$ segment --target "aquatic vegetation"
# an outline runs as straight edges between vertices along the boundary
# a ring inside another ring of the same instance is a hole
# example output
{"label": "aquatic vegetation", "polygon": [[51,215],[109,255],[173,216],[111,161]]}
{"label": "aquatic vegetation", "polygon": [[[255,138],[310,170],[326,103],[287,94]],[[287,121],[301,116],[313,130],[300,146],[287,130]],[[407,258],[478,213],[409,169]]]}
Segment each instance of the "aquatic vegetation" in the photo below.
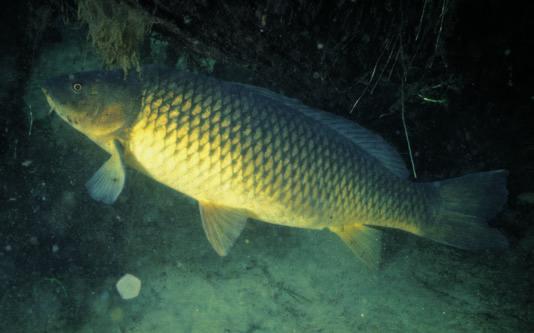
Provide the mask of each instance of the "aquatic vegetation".
{"label": "aquatic vegetation", "polygon": [[134,4],[123,2],[99,0],[78,0],[78,16],[81,22],[87,24],[89,38],[108,66],[118,66],[126,72],[132,68],[139,70],[140,62],[140,48],[147,33],[151,30],[152,20],[148,15]]}

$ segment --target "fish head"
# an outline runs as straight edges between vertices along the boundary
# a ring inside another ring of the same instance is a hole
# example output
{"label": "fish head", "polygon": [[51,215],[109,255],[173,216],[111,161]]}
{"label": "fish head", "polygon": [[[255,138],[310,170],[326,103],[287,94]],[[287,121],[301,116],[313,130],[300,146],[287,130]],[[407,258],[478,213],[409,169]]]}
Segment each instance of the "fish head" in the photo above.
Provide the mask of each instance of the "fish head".
{"label": "fish head", "polygon": [[42,90],[51,108],[65,121],[78,130],[97,142],[102,138],[109,137],[128,127],[132,122],[139,110],[140,100],[139,88],[136,78],[131,75],[125,78],[121,71],[92,71],[60,76],[46,80],[42,86]]}

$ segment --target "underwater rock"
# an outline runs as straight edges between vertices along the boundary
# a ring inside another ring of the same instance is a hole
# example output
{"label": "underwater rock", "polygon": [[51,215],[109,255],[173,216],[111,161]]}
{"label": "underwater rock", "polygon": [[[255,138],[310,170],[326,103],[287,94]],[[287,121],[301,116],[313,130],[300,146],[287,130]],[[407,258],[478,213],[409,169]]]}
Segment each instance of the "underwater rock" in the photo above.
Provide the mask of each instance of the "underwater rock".
{"label": "underwater rock", "polygon": [[133,275],[129,274],[125,274],[124,276],[120,278],[116,284],[116,287],[122,299],[127,300],[132,299],[138,296],[140,292],[141,286],[141,280]]}

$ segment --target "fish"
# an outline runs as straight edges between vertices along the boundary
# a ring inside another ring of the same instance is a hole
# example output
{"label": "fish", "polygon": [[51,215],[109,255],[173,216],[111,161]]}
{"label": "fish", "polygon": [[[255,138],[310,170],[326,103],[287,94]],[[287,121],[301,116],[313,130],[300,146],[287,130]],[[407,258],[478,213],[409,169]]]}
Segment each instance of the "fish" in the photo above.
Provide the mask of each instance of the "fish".
{"label": "fish", "polygon": [[401,155],[378,134],[342,117],[310,107],[297,100],[261,87],[221,80],[210,76],[158,66],[144,66],[140,73],[125,74],[120,70],[90,71],[58,76],[44,81],[42,90],[51,108],[65,121],[109,153],[110,157],[85,184],[92,198],[105,204],[114,203],[125,186],[127,166],[137,170],[156,181],[198,201],[202,226],[209,243],[220,257],[227,255],[249,219],[290,227],[331,231],[341,239],[363,263],[372,268],[379,267],[383,252],[383,234],[388,229],[397,229],[453,247],[466,250],[505,249],[509,245],[507,239],[501,231],[488,225],[487,221],[495,217],[507,201],[507,171],[503,169],[473,173],[454,178],[427,182],[412,181]]}

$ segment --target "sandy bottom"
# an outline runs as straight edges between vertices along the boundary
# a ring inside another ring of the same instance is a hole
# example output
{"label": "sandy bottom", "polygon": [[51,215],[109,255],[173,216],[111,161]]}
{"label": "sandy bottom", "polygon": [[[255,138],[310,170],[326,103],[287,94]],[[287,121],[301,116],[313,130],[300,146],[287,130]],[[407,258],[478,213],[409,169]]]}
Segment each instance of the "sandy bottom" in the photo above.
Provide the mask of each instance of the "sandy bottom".
{"label": "sandy bottom", "polygon": [[[335,235],[325,232],[285,228],[254,221],[249,224],[228,256],[222,259],[212,250],[202,231],[196,205],[189,199],[170,194],[170,190],[161,190],[160,208],[155,208],[151,200],[136,200],[138,204],[133,210],[143,211],[142,217],[124,224],[123,266],[120,273],[131,273],[140,278],[143,284],[140,296],[130,301],[121,300],[113,286],[120,276],[109,277],[91,297],[91,315],[77,332],[161,332],[404,332],[525,332],[527,328],[525,309],[525,277],[514,254],[471,254],[435,244],[398,232],[388,233],[388,248],[383,269],[372,272],[359,262]],[[124,209],[129,203],[122,203],[118,210]]]}

